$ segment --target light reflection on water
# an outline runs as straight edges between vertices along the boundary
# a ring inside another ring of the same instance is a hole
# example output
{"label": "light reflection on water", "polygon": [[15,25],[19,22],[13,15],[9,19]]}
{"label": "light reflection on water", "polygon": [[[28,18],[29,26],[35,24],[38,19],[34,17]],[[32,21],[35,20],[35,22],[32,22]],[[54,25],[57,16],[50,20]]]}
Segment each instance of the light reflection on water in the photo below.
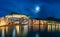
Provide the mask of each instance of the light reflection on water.
{"label": "light reflection on water", "polygon": [[39,37],[39,34],[37,32],[36,37]]}
{"label": "light reflection on water", "polygon": [[6,32],[8,32],[8,27],[6,27]]}
{"label": "light reflection on water", "polygon": [[13,31],[12,35],[13,34],[12,36],[15,37],[16,33],[16,29],[14,27]]}
{"label": "light reflection on water", "polygon": [[3,26],[2,31],[2,36],[0,37],[5,37],[4,28]]}
{"label": "light reflection on water", "polygon": [[[23,30],[21,31],[21,26],[18,25],[15,26],[15,28],[12,30],[12,37],[20,36],[19,37],[22,36],[22,37],[26,35],[28,31],[27,25],[26,26],[23,26]],[[5,37],[6,35],[9,35],[8,31],[9,32],[9,29],[7,25],[6,27],[1,27],[1,37]],[[10,36],[7,36],[10,37]],[[22,35],[21,34],[22,33]],[[6,33],[7,33],[7,34]],[[5,34],[6,34],[6,35]]]}
{"label": "light reflection on water", "polygon": [[16,28],[17,34],[19,34],[19,25],[17,25]]}
{"label": "light reflection on water", "polygon": [[[11,30],[12,31],[12,33],[9,32],[10,27],[6,26],[6,27],[1,27],[1,30],[2,30],[2,34],[1,34],[1,37],[6,37],[7,36],[7,37],[10,37],[10,34],[11,34],[12,37],[21,37],[22,36],[22,37],[26,37],[27,34],[28,34],[28,25],[24,25],[22,29],[21,26],[17,25],[14,28],[12,26],[13,30]],[[39,37],[38,33],[34,35],[35,37]],[[9,34],[10,33],[10,34]],[[7,35],[8,35],[8,36]]]}

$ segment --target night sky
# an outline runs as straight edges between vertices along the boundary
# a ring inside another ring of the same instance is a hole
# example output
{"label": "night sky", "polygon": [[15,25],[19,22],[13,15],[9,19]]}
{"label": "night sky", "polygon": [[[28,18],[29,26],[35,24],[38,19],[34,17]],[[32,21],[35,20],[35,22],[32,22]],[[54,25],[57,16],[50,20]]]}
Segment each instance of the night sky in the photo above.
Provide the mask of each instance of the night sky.
{"label": "night sky", "polygon": [[48,17],[53,17],[59,19],[60,19],[60,1],[56,0],[0,0],[0,17],[5,16],[10,13],[13,12],[17,12],[17,13],[29,15],[31,18],[43,18],[44,19]]}

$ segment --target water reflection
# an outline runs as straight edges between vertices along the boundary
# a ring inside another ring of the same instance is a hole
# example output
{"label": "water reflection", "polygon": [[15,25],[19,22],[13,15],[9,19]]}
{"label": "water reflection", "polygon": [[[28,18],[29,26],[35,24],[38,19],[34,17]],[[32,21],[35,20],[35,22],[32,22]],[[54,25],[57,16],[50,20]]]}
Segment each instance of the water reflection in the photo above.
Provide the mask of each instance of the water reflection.
{"label": "water reflection", "polygon": [[[6,27],[1,27],[1,30],[2,30],[2,34],[1,34],[1,37],[21,37],[22,36],[22,37],[26,37],[28,33],[28,25],[24,25],[24,26],[17,25],[13,27],[13,26],[10,28],[10,27],[6,26]],[[38,33],[36,34],[36,37],[39,37]],[[12,30],[11,28],[13,28]],[[10,31],[12,31],[10,32]],[[10,31],[9,30],[10,30]],[[30,34],[31,35],[31,34]]]}
{"label": "water reflection", "polygon": [[0,37],[5,37],[4,28],[3,26],[2,31],[2,36]]}
{"label": "water reflection", "polygon": [[39,37],[38,33],[37,32],[36,37]]}
{"label": "water reflection", "polygon": [[16,28],[17,34],[19,34],[19,25],[17,25]]}
{"label": "water reflection", "polygon": [[6,32],[8,32],[8,25],[6,28]]}
{"label": "water reflection", "polygon": [[13,31],[13,35],[11,36],[15,37],[16,33],[16,28],[14,28]]}
{"label": "water reflection", "polygon": [[25,34],[28,32],[28,25],[25,25],[24,28],[24,30],[23,30]]}

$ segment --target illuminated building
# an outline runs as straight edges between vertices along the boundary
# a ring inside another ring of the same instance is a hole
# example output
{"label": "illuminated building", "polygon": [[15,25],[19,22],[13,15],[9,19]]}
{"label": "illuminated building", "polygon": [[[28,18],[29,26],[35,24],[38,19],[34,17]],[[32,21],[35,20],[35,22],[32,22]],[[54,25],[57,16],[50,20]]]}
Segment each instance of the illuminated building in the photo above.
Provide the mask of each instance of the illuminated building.
{"label": "illuminated building", "polygon": [[[49,32],[60,31],[60,23],[59,23],[56,21],[44,20],[31,19],[30,18],[29,16],[22,14],[11,13],[11,14],[6,15],[6,17],[1,17],[0,20],[0,31],[2,29],[6,30],[4,31],[8,33],[9,31],[10,33],[10,35],[15,27],[17,35],[22,33],[23,35],[26,34],[27,34],[27,32],[31,31],[29,30],[36,31],[40,31],[38,30],[42,31],[46,31],[47,30]],[[3,26],[3,27],[2,28],[2,26]]]}
{"label": "illuminated building", "polygon": [[33,30],[39,30],[39,20],[37,20],[33,19]]}

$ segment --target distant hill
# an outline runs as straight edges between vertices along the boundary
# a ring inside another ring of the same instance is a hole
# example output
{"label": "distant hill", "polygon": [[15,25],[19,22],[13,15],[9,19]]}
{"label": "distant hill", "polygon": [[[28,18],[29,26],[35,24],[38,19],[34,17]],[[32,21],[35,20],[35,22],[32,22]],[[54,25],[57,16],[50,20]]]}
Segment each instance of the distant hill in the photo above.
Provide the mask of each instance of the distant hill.
{"label": "distant hill", "polygon": [[58,19],[53,17],[49,17],[45,19],[41,18],[36,18],[34,19],[41,20],[47,20],[56,21],[60,21],[60,19]]}
{"label": "distant hill", "polygon": [[60,21],[60,19],[55,18],[51,17],[49,17],[44,20],[47,20],[58,21]]}

